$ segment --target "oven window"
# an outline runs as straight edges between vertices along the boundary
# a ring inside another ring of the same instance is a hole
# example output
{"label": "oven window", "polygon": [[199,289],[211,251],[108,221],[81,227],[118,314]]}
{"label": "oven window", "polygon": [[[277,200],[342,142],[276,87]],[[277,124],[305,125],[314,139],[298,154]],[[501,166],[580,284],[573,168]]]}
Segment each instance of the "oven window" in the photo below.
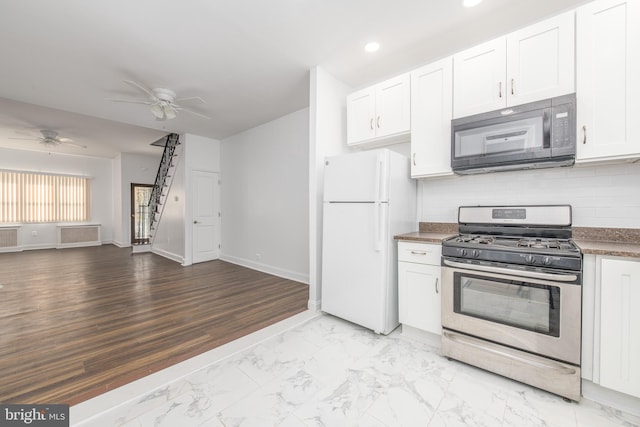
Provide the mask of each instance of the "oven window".
{"label": "oven window", "polygon": [[560,288],[556,286],[533,284],[521,281],[505,280],[458,272],[454,274],[454,312],[552,336],[559,337],[560,296]]}

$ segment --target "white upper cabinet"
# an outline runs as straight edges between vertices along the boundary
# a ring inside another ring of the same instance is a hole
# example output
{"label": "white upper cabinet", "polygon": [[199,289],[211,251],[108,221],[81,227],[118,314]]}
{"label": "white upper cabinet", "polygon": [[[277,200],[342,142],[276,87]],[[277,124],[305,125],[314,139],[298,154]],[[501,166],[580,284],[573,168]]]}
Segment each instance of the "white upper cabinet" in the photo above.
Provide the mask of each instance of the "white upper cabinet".
{"label": "white upper cabinet", "polygon": [[352,144],[358,142],[374,138],[376,137],[375,124],[376,106],[375,99],[375,88],[371,87],[356,92],[349,95],[347,99],[347,109],[348,125],[347,129],[348,137],[348,144]]}
{"label": "white upper cabinet", "polygon": [[453,117],[458,118],[482,112],[495,110],[504,107],[506,102],[505,83],[506,59],[506,41],[503,37],[482,44],[454,55]]}
{"label": "white upper cabinet", "polygon": [[382,143],[386,142],[390,143],[409,140],[410,124],[410,73],[390,79],[371,87],[350,94],[347,98],[347,145],[355,145],[372,142]]}
{"label": "white upper cabinet", "polygon": [[640,157],[640,140],[632,127],[640,115],[640,19],[640,2],[619,0],[598,0],[577,9],[577,124],[578,128],[577,147],[577,161],[612,160],[636,157]]}
{"label": "white upper cabinet", "polygon": [[420,68],[411,72],[411,175],[415,178],[452,174],[450,159],[451,155],[452,80],[452,57],[447,58]]}
{"label": "white upper cabinet", "polygon": [[574,12],[570,11],[512,33],[506,36],[482,44],[454,55],[454,93],[453,116],[457,118],[570,93],[575,92],[575,23]]}

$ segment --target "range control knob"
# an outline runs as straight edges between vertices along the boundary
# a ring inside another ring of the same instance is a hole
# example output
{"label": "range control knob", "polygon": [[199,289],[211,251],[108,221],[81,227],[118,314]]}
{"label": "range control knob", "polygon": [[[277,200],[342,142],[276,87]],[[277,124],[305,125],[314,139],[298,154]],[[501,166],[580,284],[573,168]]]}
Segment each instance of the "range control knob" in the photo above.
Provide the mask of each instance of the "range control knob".
{"label": "range control knob", "polygon": [[466,256],[467,254],[467,250],[462,248],[458,248],[460,249],[457,249],[458,254],[461,256]]}
{"label": "range control knob", "polygon": [[529,264],[533,264],[535,261],[535,260],[534,256],[530,255],[526,255],[525,257],[525,261]]}
{"label": "range control knob", "polygon": [[474,258],[478,258],[480,254],[480,252],[481,251],[473,249],[475,250],[472,251],[472,255]]}
{"label": "range control knob", "polygon": [[542,264],[547,266],[551,264],[551,260],[550,257],[546,256],[542,259]]}

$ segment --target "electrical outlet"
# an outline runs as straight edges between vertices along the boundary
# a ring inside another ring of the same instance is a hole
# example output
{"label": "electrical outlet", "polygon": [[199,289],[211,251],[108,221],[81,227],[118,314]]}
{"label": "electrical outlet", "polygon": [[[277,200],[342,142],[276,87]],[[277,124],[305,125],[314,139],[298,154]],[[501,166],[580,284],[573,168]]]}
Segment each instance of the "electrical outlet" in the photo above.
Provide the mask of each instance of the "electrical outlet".
{"label": "electrical outlet", "polygon": [[33,230],[31,234],[33,236],[31,237],[36,237],[37,235],[37,231],[35,230]]}

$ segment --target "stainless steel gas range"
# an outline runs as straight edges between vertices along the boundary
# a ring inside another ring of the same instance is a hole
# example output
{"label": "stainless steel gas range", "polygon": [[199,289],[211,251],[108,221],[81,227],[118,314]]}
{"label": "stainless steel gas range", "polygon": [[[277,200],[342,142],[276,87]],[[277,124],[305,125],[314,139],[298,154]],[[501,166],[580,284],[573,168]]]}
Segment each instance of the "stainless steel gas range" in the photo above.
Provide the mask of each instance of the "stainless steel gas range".
{"label": "stainless steel gas range", "polygon": [[546,390],[577,402],[581,395],[581,312],[582,300],[581,279],[582,259],[580,251],[571,240],[572,207],[566,205],[547,206],[472,206],[459,208],[459,235],[444,241],[442,249],[442,351],[444,355]]}

